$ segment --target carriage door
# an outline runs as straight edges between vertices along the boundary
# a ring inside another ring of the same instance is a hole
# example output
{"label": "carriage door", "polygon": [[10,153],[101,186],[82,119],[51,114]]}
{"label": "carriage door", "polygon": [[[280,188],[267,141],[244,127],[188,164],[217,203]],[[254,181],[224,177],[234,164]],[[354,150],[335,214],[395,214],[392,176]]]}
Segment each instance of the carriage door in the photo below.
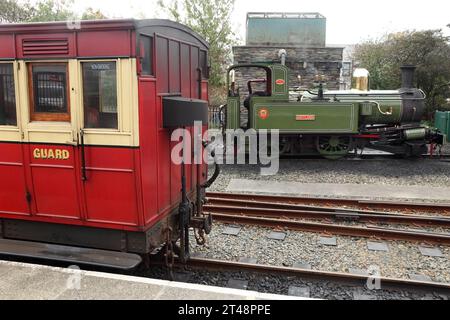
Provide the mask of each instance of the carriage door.
{"label": "carriage door", "polygon": [[28,107],[24,118],[28,120],[24,127],[25,139],[28,143],[29,174],[31,182],[29,188],[31,193],[29,198],[35,215],[45,217],[54,217],[74,219],[81,219],[81,214],[77,178],[78,155],[77,150],[78,138],[74,111],[76,72],[71,72],[76,66],[76,62],[62,61],[52,62],[45,61],[21,63],[21,75],[24,83],[28,83],[28,88],[21,92],[23,97],[27,97]]}

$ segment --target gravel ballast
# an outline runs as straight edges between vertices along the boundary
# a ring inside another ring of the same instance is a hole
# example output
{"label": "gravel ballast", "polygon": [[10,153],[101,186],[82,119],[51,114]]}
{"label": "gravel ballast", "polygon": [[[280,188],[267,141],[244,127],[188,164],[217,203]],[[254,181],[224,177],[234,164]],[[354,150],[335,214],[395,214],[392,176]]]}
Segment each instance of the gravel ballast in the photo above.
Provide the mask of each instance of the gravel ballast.
{"label": "gravel ballast", "polygon": [[[435,292],[411,291],[386,289],[374,290],[370,290],[362,286],[357,287],[349,285],[327,281],[303,279],[297,277],[273,275],[259,273],[239,272],[219,272],[191,269],[186,270],[175,270],[174,275],[174,280],[183,282],[214,286],[223,287],[228,287],[230,279],[247,282],[246,290],[257,291],[263,293],[272,293],[284,295],[289,295],[289,289],[292,287],[307,288],[310,294],[305,298],[319,299],[342,300],[351,300],[355,299],[366,300],[449,300],[449,295]],[[154,278],[167,279],[167,273],[164,269],[158,268],[154,268],[145,272],[145,276]]]}
{"label": "gravel ballast", "polygon": [[[291,231],[285,231],[287,235],[284,241],[273,240],[268,237],[273,230],[265,228],[249,226],[244,226],[237,236],[221,234],[228,225],[215,223],[213,231],[208,237],[207,246],[202,247],[192,246],[193,252],[207,258],[231,261],[238,261],[243,257],[257,259],[257,263],[282,266],[292,266],[296,263],[303,263],[310,264],[313,269],[325,271],[347,272],[351,269],[360,269],[367,270],[372,267],[379,268],[381,276],[386,277],[409,279],[411,274],[422,274],[430,277],[433,281],[450,283],[450,248],[446,246],[436,246],[443,252],[443,257],[430,257],[422,255],[419,250],[419,244],[399,241],[384,241],[388,247],[388,251],[370,251],[367,246],[368,242],[377,240],[342,236],[336,236],[336,246],[319,245],[319,238],[324,235],[314,233]],[[196,243],[193,238],[191,244]]]}
{"label": "gravel ballast", "polygon": [[260,165],[221,165],[221,175],[208,191],[224,192],[232,179],[245,179],[271,181],[285,181],[303,183],[321,183],[354,184],[391,185],[400,186],[422,186],[445,187],[450,186],[450,161],[430,160],[426,159],[406,160],[387,159],[381,160],[363,160],[359,161],[349,160],[334,161],[323,159],[312,160],[290,159],[281,159],[278,174],[273,176],[261,176]]}

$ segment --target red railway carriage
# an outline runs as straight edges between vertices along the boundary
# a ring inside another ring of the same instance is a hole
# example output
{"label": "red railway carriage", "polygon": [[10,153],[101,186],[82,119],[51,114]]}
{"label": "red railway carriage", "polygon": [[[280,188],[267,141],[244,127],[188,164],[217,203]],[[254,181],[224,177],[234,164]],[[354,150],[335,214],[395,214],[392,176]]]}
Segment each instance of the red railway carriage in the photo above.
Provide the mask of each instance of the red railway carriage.
{"label": "red railway carriage", "polygon": [[[80,24],[54,23],[0,25],[0,239],[0,253],[36,257],[51,257],[104,265],[113,265],[133,267],[138,261],[136,254],[145,255],[169,240],[186,239],[187,228],[191,226],[208,231],[211,220],[201,214],[202,193],[207,179],[207,166],[194,164],[176,165],[171,159],[171,130],[175,127],[186,127],[193,131],[193,121],[203,121],[202,131],[206,129],[208,89],[208,45],[202,38],[185,26],[166,20],[106,20],[102,21],[84,21]],[[180,241],[186,250],[186,241]]]}

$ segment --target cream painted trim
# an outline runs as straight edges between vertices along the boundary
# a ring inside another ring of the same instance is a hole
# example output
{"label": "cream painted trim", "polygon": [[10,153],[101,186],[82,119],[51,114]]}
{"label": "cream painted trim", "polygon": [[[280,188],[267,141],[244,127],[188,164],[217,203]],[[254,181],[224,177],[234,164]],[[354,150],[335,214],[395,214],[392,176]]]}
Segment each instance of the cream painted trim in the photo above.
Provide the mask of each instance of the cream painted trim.
{"label": "cream painted trim", "polygon": [[[24,142],[36,143],[77,144],[76,126],[77,112],[77,106],[74,100],[77,90],[76,85],[76,77],[73,72],[74,66],[73,60],[34,60],[32,61],[18,61],[19,66],[18,79],[19,90],[21,98],[19,108],[21,115],[21,123],[24,135]],[[69,98],[71,118],[71,122],[36,121],[30,121],[30,105],[29,92],[28,69],[28,65],[36,63],[67,63],[69,75]]]}
{"label": "cream painted trim", "polygon": [[[138,84],[136,59],[98,59],[84,60],[71,59],[67,60],[47,60],[0,62],[1,63],[13,63],[14,69],[16,96],[17,119],[18,123],[17,127],[11,126],[0,126],[0,141],[65,144],[78,145],[78,133],[84,125],[83,90],[81,63],[90,62],[115,61],[117,70],[117,83],[118,115],[119,128],[117,130],[111,129],[84,129],[86,145],[117,146],[127,146],[134,147],[139,146],[139,111]],[[30,121],[30,107],[28,81],[28,63],[51,63],[68,63],[69,77],[69,94],[71,113],[71,122]]]}
{"label": "cream painted trim", "polygon": [[23,138],[22,134],[21,125],[21,116],[19,107],[20,103],[20,97],[18,77],[18,61],[6,61],[4,62],[0,62],[0,64],[12,64],[13,68],[14,83],[15,89],[16,108],[17,126],[0,126],[0,141],[11,142],[21,142]]}
{"label": "cream painted trim", "polygon": [[78,61],[78,85],[80,92],[78,102],[79,118],[78,125],[79,129],[84,127],[84,112],[82,88],[83,88],[82,70],[81,63],[94,62],[116,62],[117,84],[117,91],[118,129],[94,129],[90,128],[83,129],[85,135],[84,138],[85,145],[127,146],[134,147],[139,145],[138,110],[138,87],[136,63],[136,59],[92,59],[88,60]]}

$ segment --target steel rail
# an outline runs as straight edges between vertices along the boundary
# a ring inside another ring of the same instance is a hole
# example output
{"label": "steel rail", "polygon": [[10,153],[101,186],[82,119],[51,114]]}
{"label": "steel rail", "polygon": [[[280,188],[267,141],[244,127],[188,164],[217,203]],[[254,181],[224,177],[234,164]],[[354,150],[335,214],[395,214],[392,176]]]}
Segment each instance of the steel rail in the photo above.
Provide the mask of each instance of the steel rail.
{"label": "steel rail", "polygon": [[[350,152],[346,157],[333,161],[384,161],[393,161],[391,160],[405,161],[394,154],[365,154],[356,156]],[[296,160],[311,161],[316,160],[329,161],[329,160],[320,155],[297,155],[281,154],[280,158],[284,160]],[[447,162],[450,158],[450,154],[445,154],[441,155],[421,155],[422,160],[440,161]]]}
{"label": "steel rail", "polygon": [[[333,212],[331,211],[340,212],[344,211],[349,212],[356,212],[356,209],[340,208],[336,208],[324,206],[311,205],[303,204],[296,204],[276,202],[250,200],[225,198],[215,197],[208,197],[207,205],[218,206],[216,205],[225,206],[234,206],[236,205],[244,207],[256,207],[273,208],[291,210],[301,210],[316,211]],[[362,211],[358,210],[357,212],[372,213],[381,213],[378,211]]]}
{"label": "steel rail", "polygon": [[360,227],[323,223],[307,222],[296,220],[276,219],[260,217],[253,217],[241,215],[232,215],[228,214],[212,213],[213,218],[217,221],[233,224],[243,224],[261,226],[278,229],[294,230],[327,234],[333,234],[345,236],[350,236],[390,240],[394,240],[431,243],[436,244],[450,245],[450,234],[445,234],[428,232],[405,230],[387,228],[371,226]]}
{"label": "steel rail", "polygon": [[221,205],[225,202],[220,200],[217,202],[210,198],[208,204],[204,205],[204,212],[213,213],[251,216],[255,217],[280,218],[332,220],[339,220],[372,223],[395,223],[413,226],[431,226],[450,227],[450,218],[419,215],[389,214],[381,213],[371,213],[359,212],[354,210],[336,211],[321,211],[309,210],[297,209],[297,206],[292,206],[280,204],[275,204],[272,208],[272,203],[246,202],[234,201],[229,205]]}
{"label": "steel rail", "polygon": [[360,199],[326,198],[303,197],[272,195],[248,194],[232,193],[207,192],[207,198],[228,199],[246,201],[253,201],[277,203],[290,204],[295,204],[322,205],[324,209],[330,210],[330,206],[349,206],[366,209],[370,208],[397,210],[407,213],[411,211],[416,211],[438,213],[444,215],[450,215],[450,203],[411,202],[403,201],[384,201]]}
{"label": "steel rail", "polygon": [[[289,267],[276,266],[257,264],[244,263],[203,258],[191,258],[187,265],[193,268],[197,268],[220,271],[242,271],[262,273],[286,275],[316,279],[326,281],[331,281],[349,283],[365,286],[369,278],[369,275],[363,275],[305,269],[300,269]],[[416,290],[423,290],[428,292],[432,291],[434,292],[438,291],[450,294],[450,283],[428,282],[395,278],[379,277],[380,283],[382,289],[391,289],[404,288]],[[370,278],[376,278],[372,276]]]}

